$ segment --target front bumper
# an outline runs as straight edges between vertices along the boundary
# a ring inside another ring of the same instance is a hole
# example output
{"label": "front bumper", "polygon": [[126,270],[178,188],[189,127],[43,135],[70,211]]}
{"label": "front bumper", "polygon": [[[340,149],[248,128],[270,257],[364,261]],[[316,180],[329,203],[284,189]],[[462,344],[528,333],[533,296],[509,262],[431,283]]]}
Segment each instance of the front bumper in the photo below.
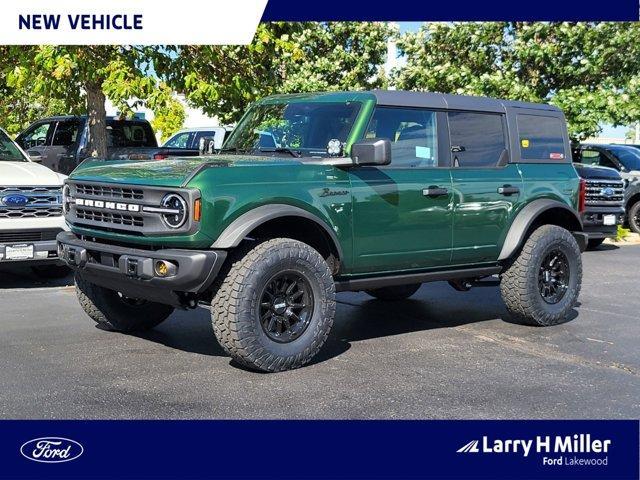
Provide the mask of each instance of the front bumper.
{"label": "front bumper", "polygon": [[[15,242],[8,244],[0,244],[0,265],[5,264],[13,263],[28,264],[36,264],[40,265],[49,263],[50,264],[61,263],[58,257],[57,250],[57,244],[55,240],[49,241],[41,241],[33,242],[29,241],[23,242]],[[33,245],[34,258],[23,259],[7,260],[6,249],[9,247],[16,245]]]}
{"label": "front bumper", "polygon": [[[149,250],[131,248],[84,240],[69,232],[63,232],[57,236],[59,256],[67,265],[77,271],[88,281],[102,287],[117,291],[128,297],[142,299],[175,306],[187,306],[190,300],[206,290],[212,283],[226,259],[227,252],[222,250],[193,250],[171,249]],[[171,275],[163,278],[155,273],[155,263],[160,260],[176,265]]]}
{"label": "front bumper", "polygon": [[[598,207],[588,207],[582,216],[584,232],[587,233],[590,239],[598,239],[615,237],[617,234],[617,228],[624,223],[625,213],[624,208]],[[615,225],[604,225],[604,217],[610,215],[615,215]]]}

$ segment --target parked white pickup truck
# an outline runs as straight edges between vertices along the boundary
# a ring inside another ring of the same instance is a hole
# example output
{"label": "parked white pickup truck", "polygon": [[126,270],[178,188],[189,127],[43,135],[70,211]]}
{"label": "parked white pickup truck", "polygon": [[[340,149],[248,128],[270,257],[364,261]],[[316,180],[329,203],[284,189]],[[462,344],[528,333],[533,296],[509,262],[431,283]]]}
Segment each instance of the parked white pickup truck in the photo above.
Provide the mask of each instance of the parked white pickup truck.
{"label": "parked white pickup truck", "polygon": [[57,234],[66,228],[62,208],[62,185],[66,177],[30,160],[26,154],[4,131],[0,129],[0,266],[9,263],[19,262],[24,265],[33,267],[36,272],[47,277],[56,277],[65,275],[68,271],[58,259],[56,240]]}

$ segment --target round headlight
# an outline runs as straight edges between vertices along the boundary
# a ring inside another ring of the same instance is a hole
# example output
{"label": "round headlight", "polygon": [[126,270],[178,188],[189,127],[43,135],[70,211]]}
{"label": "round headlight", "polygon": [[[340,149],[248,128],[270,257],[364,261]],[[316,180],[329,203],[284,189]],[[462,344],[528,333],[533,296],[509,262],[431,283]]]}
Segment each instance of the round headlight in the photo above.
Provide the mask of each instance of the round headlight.
{"label": "round headlight", "polygon": [[168,194],[163,199],[161,204],[162,208],[166,210],[162,215],[163,220],[168,227],[175,229],[182,227],[185,223],[188,217],[188,212],[187,205],[183,198],[176,194]]}
{"label": "round headlight", "polygon": [[66,215],[69,211],[69,197],[70,191],[69,186],[65,184],[62,189],[62,198],[61,198],[63,213]]}

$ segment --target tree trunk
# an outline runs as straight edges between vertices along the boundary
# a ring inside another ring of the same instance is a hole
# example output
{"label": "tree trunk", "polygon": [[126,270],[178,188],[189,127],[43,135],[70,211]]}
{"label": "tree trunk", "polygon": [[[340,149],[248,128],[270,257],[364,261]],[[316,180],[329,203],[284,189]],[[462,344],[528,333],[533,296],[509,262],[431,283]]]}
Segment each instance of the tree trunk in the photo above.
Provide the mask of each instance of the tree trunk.
{"label": "tree trunk", "polygon": [[105,96],[99,84],[91,84],[86,86],[88,119],[89,125],[88,154],[94,157],[102,158],[106,158],[107,154],[107,136],[106,123]]}

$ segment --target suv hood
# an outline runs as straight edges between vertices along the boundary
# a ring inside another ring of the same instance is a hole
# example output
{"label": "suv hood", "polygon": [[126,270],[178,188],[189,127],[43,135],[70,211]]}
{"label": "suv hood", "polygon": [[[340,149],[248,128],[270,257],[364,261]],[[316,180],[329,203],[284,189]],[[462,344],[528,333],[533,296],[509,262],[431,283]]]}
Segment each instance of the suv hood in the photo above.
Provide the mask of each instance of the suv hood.
{"label": "suv hood", "polygon": [[0,186],[57,186],[62,185],[65,177],[54,172],[45,166],[32,162],[14,162],[0,161]]}
{"label": "suv hood", "polygon": [[299,159],[265,156],[225,155],[216,155],[211,157],[173,158],[164,160],[142,161],[85,160],[69,177],[74,180],[154,186],[179,187],[185,185],[198,170],[204,166],[216,167],[267,166],[298,164],[302,163]]}
{"label": "suv hood", "polygon": [[578,163],[574,163],[577,172],[580,177],[586,179],[596,179],[617,180],[621,180],[621,174],[616,170],[611,168],[599,166],[590,165],[586,165]]}

